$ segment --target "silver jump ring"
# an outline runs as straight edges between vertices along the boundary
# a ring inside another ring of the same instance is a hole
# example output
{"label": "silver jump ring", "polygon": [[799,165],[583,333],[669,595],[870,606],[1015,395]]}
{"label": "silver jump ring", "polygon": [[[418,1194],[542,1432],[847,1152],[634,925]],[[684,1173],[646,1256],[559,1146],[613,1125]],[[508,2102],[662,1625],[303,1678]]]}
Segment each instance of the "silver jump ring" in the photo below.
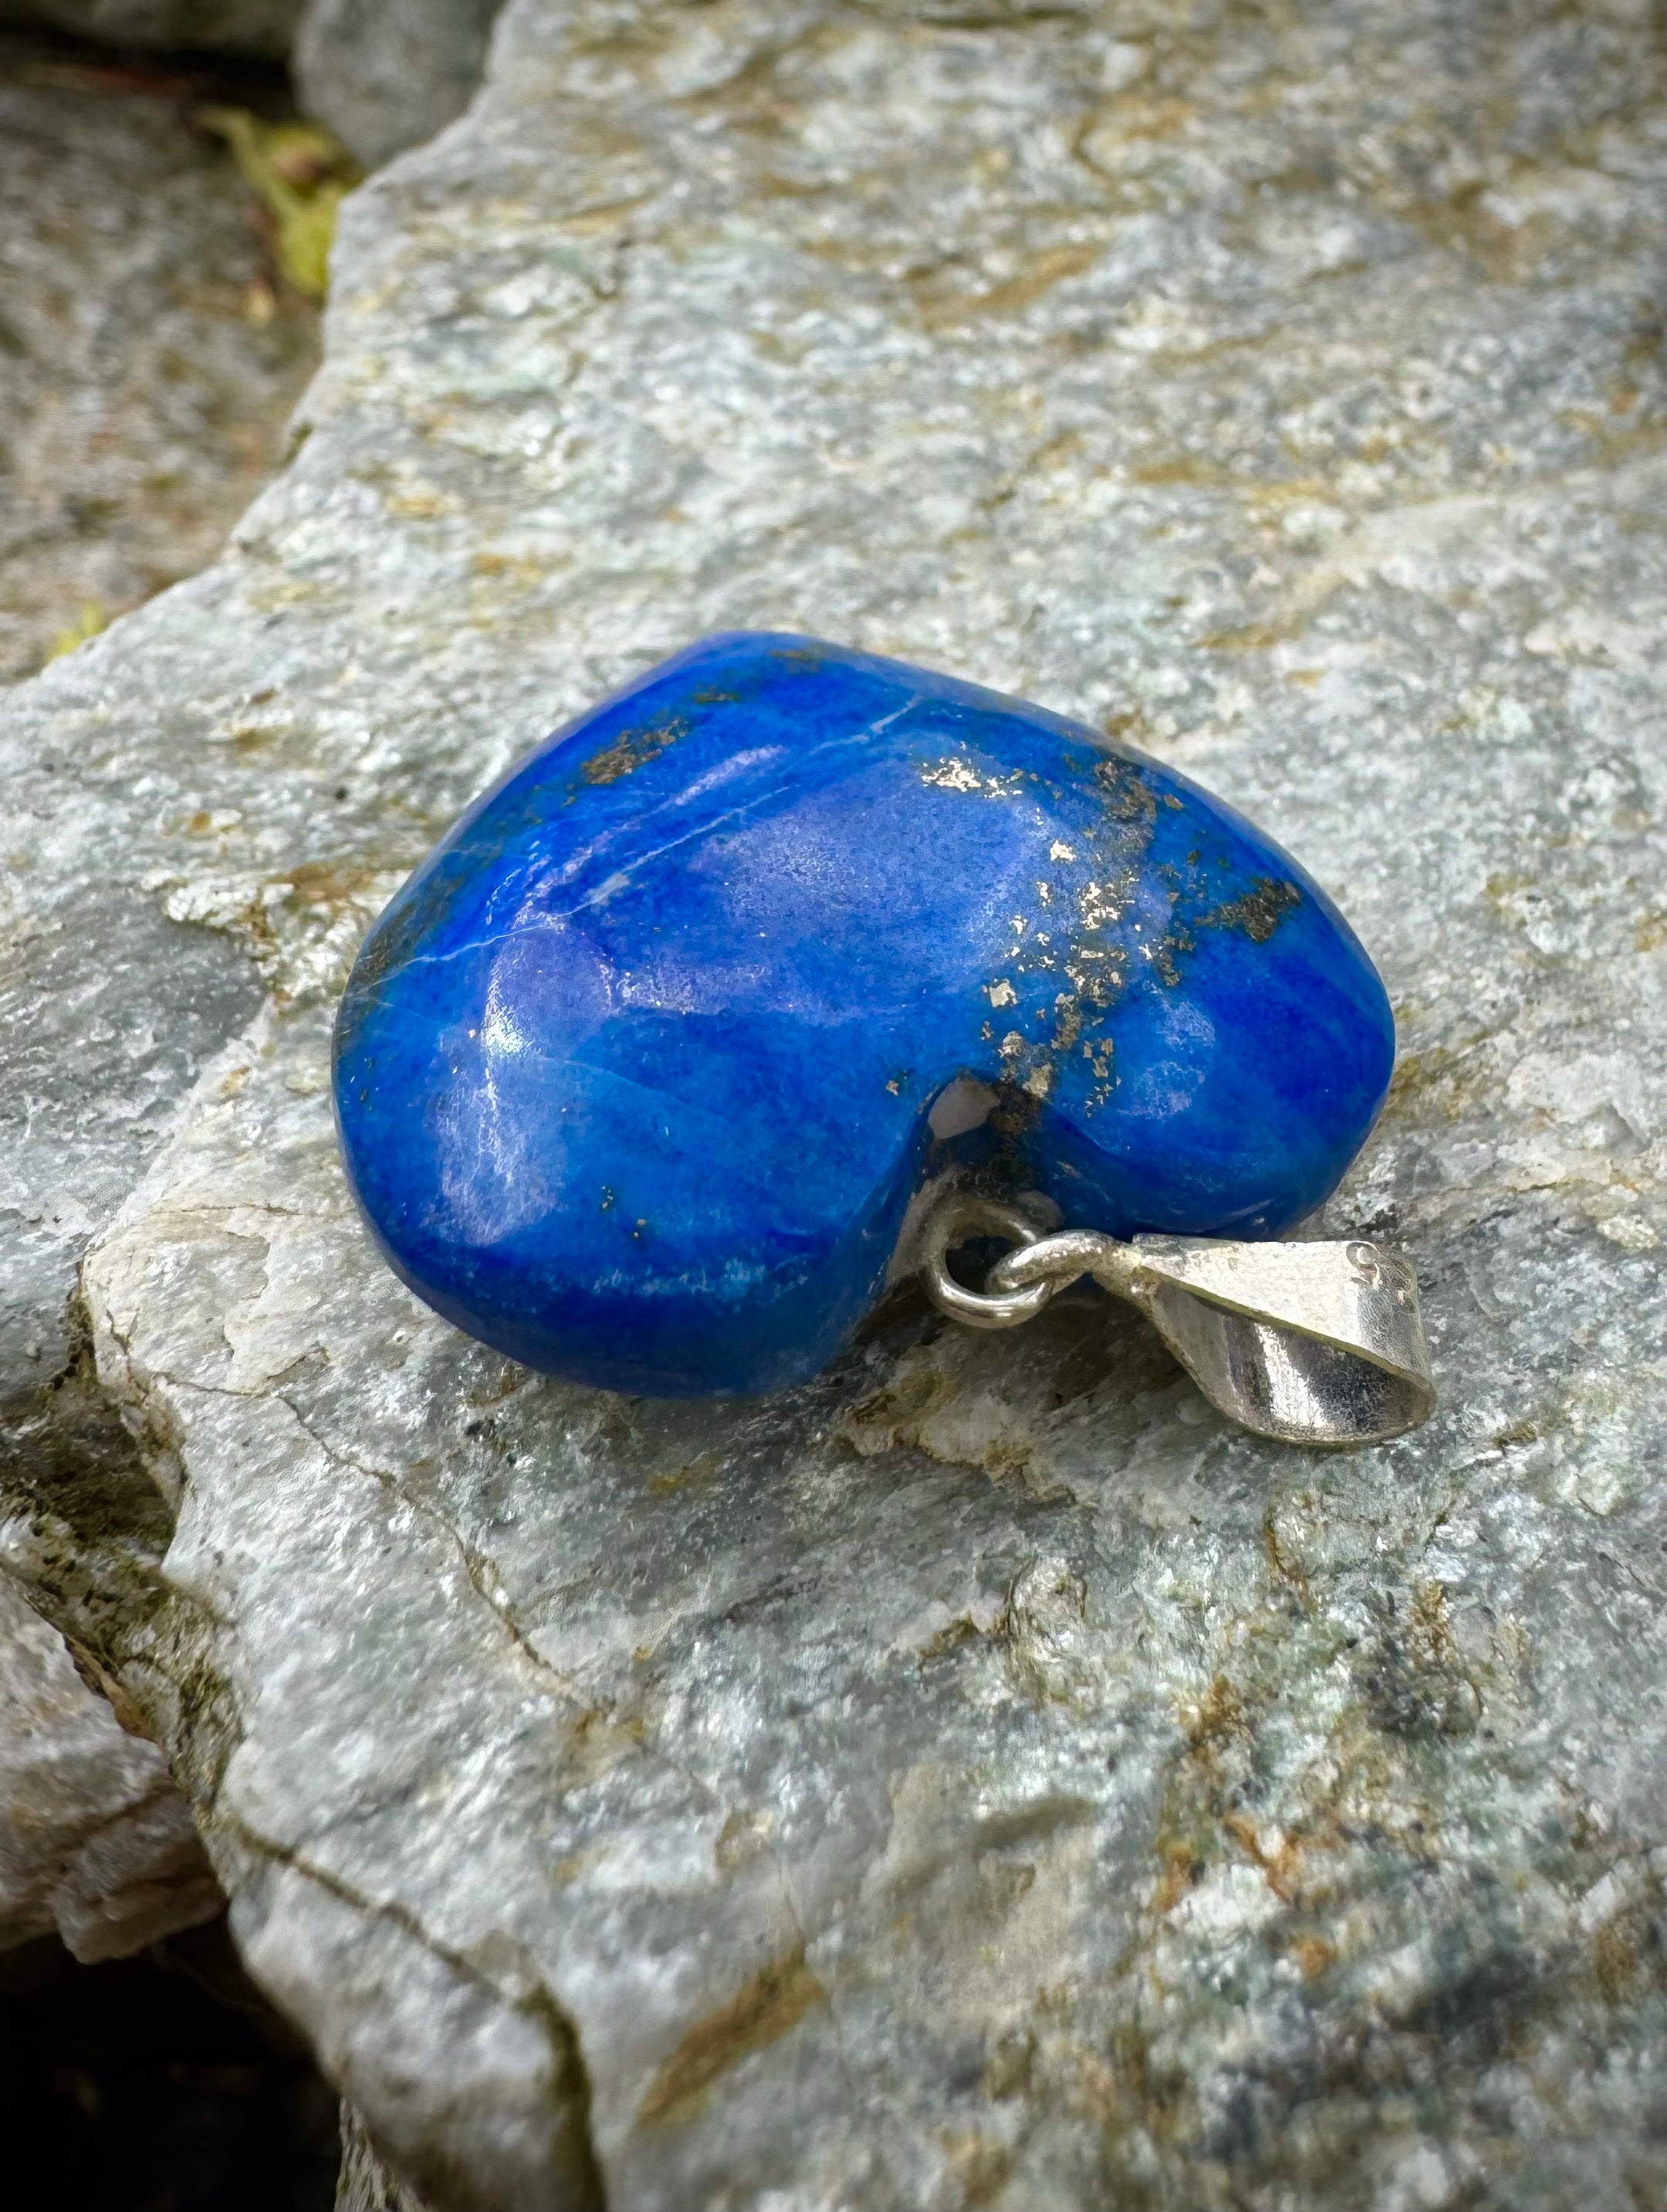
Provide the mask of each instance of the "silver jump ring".
{"label": "silver jump ring", "polygon": [[1047,1279],[1006,1292],[974,1291],[959,1282],[950,1272],[946,1258],[950,1249],[979,1235],[1001,1237],[1024,1248],[1042,1241],[1042,1232],[1018,1207],[969,1194],[939,1207],[931,1218],[923,1243],[922,1266],[927,1291],[940,1310],[967,1326],[988,1329],[1006,1328],[1032,1319],[1048,1304],[1059,1285]]}

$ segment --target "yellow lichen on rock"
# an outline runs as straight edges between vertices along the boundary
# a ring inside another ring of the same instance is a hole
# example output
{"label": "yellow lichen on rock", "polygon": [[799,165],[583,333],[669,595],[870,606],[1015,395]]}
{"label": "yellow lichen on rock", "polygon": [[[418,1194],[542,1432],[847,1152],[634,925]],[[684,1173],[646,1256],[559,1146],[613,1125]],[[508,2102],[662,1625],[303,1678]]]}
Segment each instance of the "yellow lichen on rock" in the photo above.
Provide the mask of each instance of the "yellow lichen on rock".
{"label": "yellow lichen on rock", "polygon": [[47,657],[54,660],[71,652],[106,627],[108,617],[99,601],[89,599],[82,605],[74,620],[58,632]]}
{"label": "yellow lichen on rock", "polygon": [[314,124],[293,121],[271,123],[245,109],[210,105],[198,111],[200,124],[228,142],[245,179],[272,219],[274,253],[284,279],[306,297],[321,301],[327,290],[329,255],[340,202],[359,179],[361,172],[338,141]]}

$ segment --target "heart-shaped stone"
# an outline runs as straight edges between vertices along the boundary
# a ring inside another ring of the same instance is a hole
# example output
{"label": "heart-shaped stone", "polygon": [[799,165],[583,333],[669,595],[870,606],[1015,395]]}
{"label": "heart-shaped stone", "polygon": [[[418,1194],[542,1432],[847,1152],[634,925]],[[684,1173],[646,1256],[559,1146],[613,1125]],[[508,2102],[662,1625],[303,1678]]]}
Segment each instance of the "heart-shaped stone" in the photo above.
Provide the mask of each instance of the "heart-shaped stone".
{"label": "heart-shaped stone", "polygon": [[553,737],[461,817],[367,936],[338,1018],[334,1087],[343,1150],[354,1192],[396,1272],[441,1315],[522,1362],[581,1382],[654,1395],[753,1393],[805,1379],[842,1346],[881,1287],[910,1195],[942,1164],[977,1159],[995,1180],[1047,1193],[1073,1226],[1242,1237],[1277,1236],[1328,1195],[1372,1124],[1393,1064],[1393,1019],[1378,974],[1329,899],[1274,843],[1185,778],[1064,718],[948,678],[798,636],[739,633],[703,641]]}

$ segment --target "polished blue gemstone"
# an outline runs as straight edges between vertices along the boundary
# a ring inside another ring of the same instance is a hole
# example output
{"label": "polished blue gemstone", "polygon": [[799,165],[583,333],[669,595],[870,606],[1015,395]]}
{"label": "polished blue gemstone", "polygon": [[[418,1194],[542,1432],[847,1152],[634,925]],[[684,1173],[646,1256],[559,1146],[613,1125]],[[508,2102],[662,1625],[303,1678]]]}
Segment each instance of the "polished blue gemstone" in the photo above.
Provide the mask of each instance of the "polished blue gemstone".
{"label": "polished blue gemstone", "polygon": [[703,641],[553,737],[465,815],[394,899],[365,940],[338,1019],[334,1092],[352,1188],[398,1275],[446,1317],[522,1362],[581,1382],[654,1395],[760,1392],[808,1377],[845,1341],[879,1291],[910,1194],[954,1158],[978,1163],[993,1184],[1046,1192],[1072,1226],[1259,1237],[1281,1233],[1331,1192],[1378,1111],[1394,1058],[1391,1012],[1370,960],[1326,896],[1269,838],[1179,775],[1055,714],[945,677],[797,636],[739,633]]}

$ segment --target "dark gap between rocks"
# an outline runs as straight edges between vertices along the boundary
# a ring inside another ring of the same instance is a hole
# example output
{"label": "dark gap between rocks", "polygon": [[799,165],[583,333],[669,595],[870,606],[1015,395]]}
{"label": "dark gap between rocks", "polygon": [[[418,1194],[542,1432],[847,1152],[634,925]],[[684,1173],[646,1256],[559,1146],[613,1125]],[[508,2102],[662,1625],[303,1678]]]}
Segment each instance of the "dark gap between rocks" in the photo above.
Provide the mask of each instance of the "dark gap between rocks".
{"label": "dark gap between rocks", "polygon": [[0,2134],[13,2176],[35,2175],[19,2203],[100,2207],[100,2212],[329,2212],[334,2202],[340,2151],[337,2097],[313,2065],[303,2040],[262,1997],[239,1964],[222,1917],[124,1960],[83,1966],[52,1936],[0,1955]]}

